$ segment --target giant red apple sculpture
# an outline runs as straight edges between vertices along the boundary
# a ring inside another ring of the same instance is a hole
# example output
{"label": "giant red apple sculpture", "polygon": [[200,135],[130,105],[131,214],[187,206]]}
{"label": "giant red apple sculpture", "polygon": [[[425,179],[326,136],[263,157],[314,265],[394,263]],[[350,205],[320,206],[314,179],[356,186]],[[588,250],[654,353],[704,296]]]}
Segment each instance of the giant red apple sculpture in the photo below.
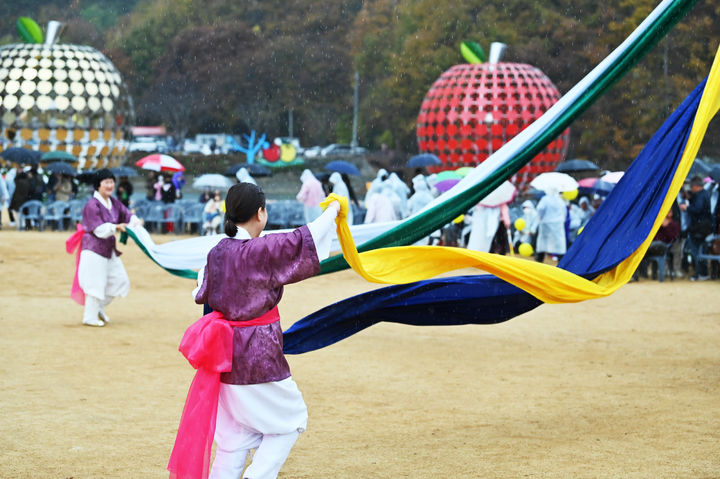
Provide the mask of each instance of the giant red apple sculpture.
{"label": "giant red apple sculpture", "polygon": [[[491,63],[460,64],[452,67],[441,75],[434,83],[423,100],[418,117],[417,134],[420,151],[436,154],[443,162],[442,166],[434,167],[434,172],[466,166],[476,166],[547,111],[561,97],[558,89],[542,71],[530,65],[516,63],[492,62],[493,54],[491,50]],[[515,175],[511,180],[520,190],[525,189],[531,180],[540,173],[553,170],[558,163],[564,160],[570,131],[566,130],[554,140]]]}

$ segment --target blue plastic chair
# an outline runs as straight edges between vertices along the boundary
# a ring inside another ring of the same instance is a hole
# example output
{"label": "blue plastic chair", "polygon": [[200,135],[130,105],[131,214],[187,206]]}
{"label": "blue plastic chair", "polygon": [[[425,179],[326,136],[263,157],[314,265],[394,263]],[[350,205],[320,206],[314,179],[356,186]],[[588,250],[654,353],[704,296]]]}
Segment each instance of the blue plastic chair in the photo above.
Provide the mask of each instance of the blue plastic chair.
{"label": "blue plastic chair", "polygon": [[71,225],[77,224],[82,222],[82,212],[87,201],[88,200],[84,200],[76,199],[69,202],[70,207],[69,210],[69,217]]}
{"label": "blue plastic chair", "polygon": [[173,224],[173,227],[175,234],[179,234],[182,229],[182,223],[183,219],[182,214],[182,209],[178,206],[172,203],[164,205],[162,218],[157,220],[157,222],[160,227],[162,233],[162,228],[164,225],[166,229],[169,224]]}
{"label": "blue plastic chair", "polygon": [[204,209],[205,205],[195,202],[184,207],[183,210],[182,217],[183,231],[189,227],[190,229],[188,232],[192,233],[193,225],[195,228],[195,232],[198,234],[202,234],[202,229],[204,221]]}
{"label": "blue plastic chair", "polygon": [[27,226],[36,227],[41,232],[43,228],[43,211],[42,213],[43,203],[37,200],[30,200],[22,204],[18,211],[18,217],[17,222],[18,230],[28,229]]}
{"label": "blue plastic chair", "polygon": [[45,213],[43,217],[44,222],[44,226],[54,225],[58,231],[63,231],[63,224],[65,219],[69,218],[70,206],[69,202],[61,201],[56,201],[47,205]]}

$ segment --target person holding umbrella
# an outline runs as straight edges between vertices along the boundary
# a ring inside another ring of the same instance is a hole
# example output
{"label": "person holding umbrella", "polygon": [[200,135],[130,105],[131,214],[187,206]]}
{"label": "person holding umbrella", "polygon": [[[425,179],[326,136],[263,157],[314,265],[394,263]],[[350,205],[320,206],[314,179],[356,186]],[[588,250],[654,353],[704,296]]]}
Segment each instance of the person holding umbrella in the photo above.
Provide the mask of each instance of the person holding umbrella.
{"label": "person holding umbrella", "polygon": [[115,189],[115,176],[107,169],[97,170],[94,181],[95,192],[83,209],[82,218],[82,229],[75,234],[82,233],[80,258],[77,268],[77,283],[81,291],[73,287],[73,298],[80,302],[84,301],[84,311],[82,324],[89,326],[102,327],[110,321],[104,310],[116,296],[127,296],[130,286],[129,279],[116,247],[115,233],[119,231],[124,232],[128,225],[138,225],[142,222],[135,216],[116,198],[112,196]]}

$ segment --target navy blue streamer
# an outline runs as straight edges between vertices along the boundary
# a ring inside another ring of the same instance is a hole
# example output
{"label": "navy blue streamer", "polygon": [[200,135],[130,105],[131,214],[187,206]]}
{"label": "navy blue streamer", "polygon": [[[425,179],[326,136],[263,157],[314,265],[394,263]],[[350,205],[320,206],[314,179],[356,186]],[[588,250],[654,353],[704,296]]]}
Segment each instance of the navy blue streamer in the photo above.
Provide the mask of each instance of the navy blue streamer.
{"label": "navy blue streamer", "polygon": [[[432,325],[491,324],[507,321],[540,305],[541,301],[516,287],[492,275],[476,275],[435,279],[402,285],[386,287],[352,297],[328,306],[301,319],[284,333],[284,350],[286,354],[299,354],[328,346],[381,321],[423,326]],[[592,278],[615,267],[633,253],[647,237],[664,200],[682,155],[705,84],[704,80],[682,103],[651,139],[569,249],[557,266],[587,278]]]}

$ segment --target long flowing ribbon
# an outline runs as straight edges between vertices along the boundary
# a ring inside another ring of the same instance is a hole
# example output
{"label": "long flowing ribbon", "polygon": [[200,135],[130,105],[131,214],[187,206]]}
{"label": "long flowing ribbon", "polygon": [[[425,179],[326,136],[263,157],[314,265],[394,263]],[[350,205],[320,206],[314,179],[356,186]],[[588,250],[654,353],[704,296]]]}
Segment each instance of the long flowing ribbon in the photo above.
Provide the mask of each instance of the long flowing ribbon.
{"label": "long flowing ribbon", "polygon": [[66,253],[71,254],[76,253],[75,271],[70,296],[74,301],[83,306],[85,302],[85,294],[79,284],[79,279],[78,275],[80,258],[82,246],[82,238],[84,234],[84,230],[82,224],[78,223],[76,226],[76,230],[66,241]]}
{"label": "long flowing ribbon", "polygon": [[233,327],[245,327],[269,324],[280,320],[277,306],[261,316],[249,321],[227,321],[222,313],[214,311],[202,317],[187,329],[181,341],[179,349],[189,362],[197,371],[188,392],[173,450],[168,465],[171,479],[208,479],[212,444],[215,432],[220,384],[220,373],[230,371],[232,367],[233,349]]}
{"label": "long flowing ribbon", "polygon": [[[718,110],[720,85],[720,53],[719,49],[703,92],[689,137],[674,176],[648,235],[635,252],[612,269],[592,281],[564,269],[523,259],[458,248],[429,246],[412,246],[385,248],[359,253],[355,245],[346,220],[348,204],[347,199],[341,198],[341,212],[336,219],[338,236],[342,247],[343,256],[354,271],[370,282],[390,284],[405,284],[430,278],[446,272],[469,267],[474,267],[488,272],[520,288],[546,303],[560,303],[577,302],[610,295],[628,281],[638,266],[678,193],[695,158],[710,121]],[[323,204],[340,199],[335,195],[331,195]]]}
{"label": "long flowing ribbon", "polygon": [[[646,251],[688,173],[710,121],[719,109],[720,81],[720,50],[707,80],[699,85],[667,120],[649,142],[559,264],[556,274],[563,276],[570,272],[576,275],[568,291],[543,291],[546,287],[556,289],[563,286],[561,281],[552,280],[549,284],[523,284],[527,276],[508,258],[499,260],[507,271],[496,274],[510,280],[514,285],[490,275],[440,278],[383,288],[346,299],[322,309],[295,323],[284,335],[285,353],[296,354],[318,349],[338,341],[380,321],[420,325],[489,324],[507,320],[542,304],[539,300],[518,288],[523,288],[545,300],[578,300],[609,294],[627,281]],[[404,256],[401,265],[389,265],[388,260],[374,258],[371,263],[365,263],[366,253],[358,254],[347,240],[344,253],[360,273],[373,280],[402,282],[403,278],[382,277],[390,268],[399,268],[401,276],[418,273],[419,267],[407,272],[409,261],[434,263],[435,259],[419,259],[413,254]],[[463,256],[461,266],[471,265],[489,269],[487,262],[472,264]],[[438,266],[428,274],[457,266],[450,264]],[[525,260],[520,267],[536,268],[534,263]],[[574,290],[577,281],[583,290]],[[593,279],[594,286],[582,279]]]}

